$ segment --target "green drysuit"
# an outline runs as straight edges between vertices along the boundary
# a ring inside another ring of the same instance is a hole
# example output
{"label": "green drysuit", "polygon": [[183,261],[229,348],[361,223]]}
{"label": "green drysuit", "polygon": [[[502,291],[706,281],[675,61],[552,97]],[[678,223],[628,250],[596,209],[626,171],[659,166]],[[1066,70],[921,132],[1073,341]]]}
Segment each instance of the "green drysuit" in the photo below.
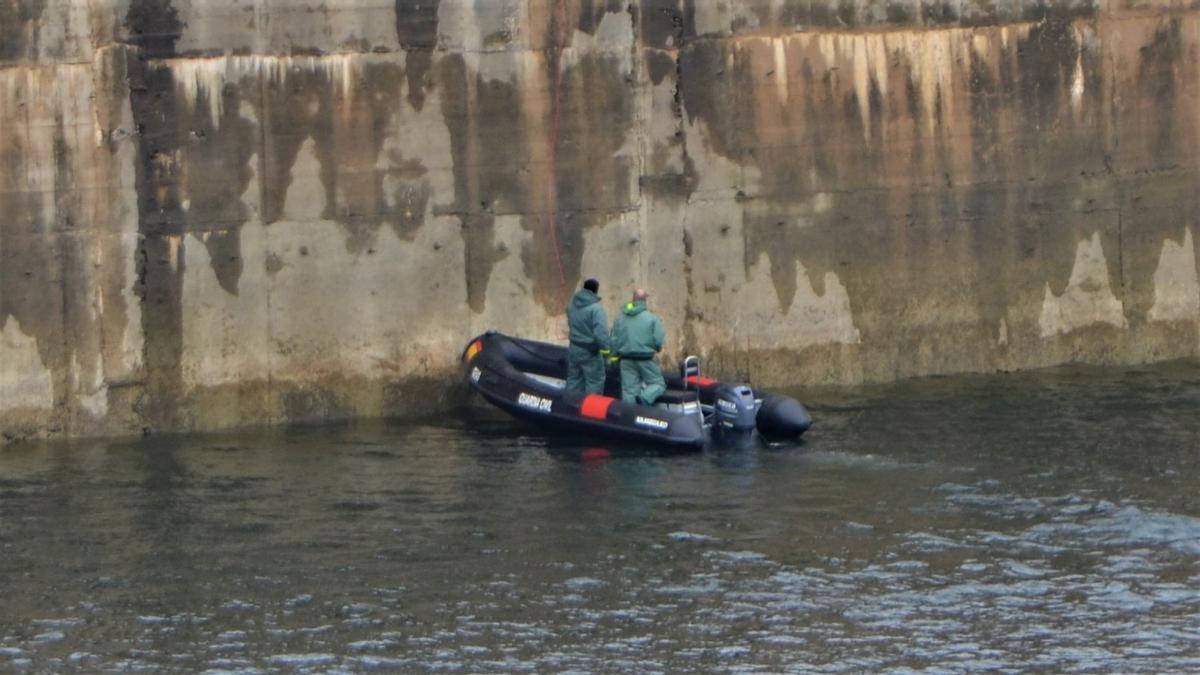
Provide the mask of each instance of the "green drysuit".
{"label": "green drysuit", "polygon": [[566,306],[570,344],[567,354],[567,372],[565,388],[576,393],[603,393],[605,379],[605,361],[599,350],[608,350],[610,340],[606,313],[599,301],[600,297],[588,289],[580,289]]}
{"label": "green drysuit", "polygon": [[651,405],[666,391],[665,382],[660,369],[654,359],[656,354],[662,350],[665,334],[660,319],[647,309],[644,301],[635,301],[627,304],[614,323],[612,334],[612,351],[621,358],[620,365],[623,401]]}

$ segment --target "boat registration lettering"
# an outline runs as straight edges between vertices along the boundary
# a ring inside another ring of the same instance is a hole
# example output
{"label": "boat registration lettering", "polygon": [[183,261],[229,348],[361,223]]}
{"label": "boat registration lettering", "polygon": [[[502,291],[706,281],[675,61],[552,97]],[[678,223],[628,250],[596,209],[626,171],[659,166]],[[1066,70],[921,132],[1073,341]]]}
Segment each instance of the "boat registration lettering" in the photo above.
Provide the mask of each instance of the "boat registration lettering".
{"label": "boat registration lettering", "polygon": [[549,413],[551,410],[552,400],[531,394],[525,393],[520,393],[517,400],[518,405],[540,412]]}
{"label": "boat registration lettering", "polygon": [[481,371],[478,367],[474,367],[471,373],[471,377],[472,381],[477,382],[480,380],[481,375]]}
{"label": "boat registration lettering", "polygon": [[668,426],[668,422],[663,420],[641,416],[636,416],[635,423],[641,425],[656,428],[664,431]]}

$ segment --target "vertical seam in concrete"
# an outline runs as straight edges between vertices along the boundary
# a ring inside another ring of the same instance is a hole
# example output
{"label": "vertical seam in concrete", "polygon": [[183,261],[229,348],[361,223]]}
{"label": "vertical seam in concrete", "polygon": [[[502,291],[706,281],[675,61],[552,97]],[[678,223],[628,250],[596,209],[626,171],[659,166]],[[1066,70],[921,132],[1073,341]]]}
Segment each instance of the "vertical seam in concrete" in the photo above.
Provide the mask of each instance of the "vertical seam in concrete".
{"label": "vertical seam in concrete", "polygon": [[[67,232],[55,232],[58,228],[59,210],[57,200],[57,187],[56,185],[54,216],[49,234],[56,240],[56,254],[60,267],[59,289],[61,296],[61,308],[60,312],[61,330],[59,337],[62,343],[63,375],[61,407],[63,433],[69,437],[73,435],[71,410],[74,404],[73,392],[75,376],[75,365],[72,358],[68,356],[70,348],[70,338],[69,277],[72,273],[67,253]],[[54,160],[56,164],[64,159],[55,152]],[[60,168],[55,166],[56,180]],[[61,137],[56,132],[56,139]],[[55,401],[55,408],[59,407]]]}
{"label": "vertical seam in concrete", "polygon": [[[694,271],[692,258],[695,242],[689,239],[688,224],[688,216],[690,212],[691,193],[690,189],[685,195],[682,207],[683,212],[680,221],[681,230],[680,239],[685,244],[684,249],[684,290],[685,294],[684,311],[684,329],[685,343],[695,343],[693,280]],[[686,136],[684,126],[685,117],[683,108],[682,83],[683,78],[681,53],[685,46],[685,32],[683,23],[679,23],[675,26],[674,55],[674,85],[672,95],[671,113],[675,120],[677,138],[679,139],[682,164],[681,169],[684,173],[685,181],[689,165]],[[694,344],[685,344],[685,350],[697,348]]]}
{"label": "vertical seam in concrete", "polygon": [[557,160],[559,141],[564,67],[563,60],[564,51],[567,49],[566,20],[567,11],[563,0],[554,0],[552,11],[552,42],[551,63],[553,68],[552,81],[552,111],[550,136],[547,146],[546,192],[548,233],[560,284],[560,304],[565,304],[569,298],[567,291],[565,276],[557,236]]}
{"label": "vertical seam in concrete", "polygon": [[[96,283],[91,300],[94,307],[98,295],[100,302],[95,315],[95,329],[97,333],[97,368],[99,372],[98,383],[105,401],[105,417],[109,417],[109,392],[106,356],[108,352],[106,330],[108,323],[104,317],[104,305],[103,300],[105,291],[108,286],[106,275],[100,275],[103,280]],[[103,156],[106,165],[112,166],[119,151],[111,138],[111,130],[105,130],[104,137],[106,142],[103,146],[110,151]],[[74,126],[75,147],[86,147],[90,139],[80,137],[80,126]],[[90,84],[94,96],[96,87],[96,67],[94,63],[89,74],[91,79]],[[107,246],[102,235],[98,243],[98,247],[101,256],[106,257]],[[91,113],[93,124],[97,125],[95,106],[102,105],[97,95]],[[117,242],[121,242],[120,227],[115,227],[117,234],[115,238]],[[102,67],[112,67],[106,58]],[[117,226],[116,222],[108,222],[104,225]],[[113,219],[110,211],[108,218]],[[107,420],[95,420],[103,423]],[[110,231],[106,227],[106,234]],[[86,255],[83,262],[87,262]]]}
{"label": "vertical seam in concrete", "polygon": [[[62,277],[63,293],[63,336],[64,342],[63,355],[68,375],[64,393],[65,432],[69,436],[75,436],[74,426],[80,378],[78,372],[78,365],[73,355],[71,342],[77,338],[72,335],[72,308],[69,300],[72,276],[76,273],[67,250],[74,250],[74,231],[70,228],[64,228],[60,250],[63,267]],[[72,125],[73,147],[78,148],[87,147],[84,141],[78,137],[79,125]],[[80,251],[74,251],[78,258],[77,263],[81,265],[87,263]],[[55,214],[55,222],[60,220],[59,206],[56,193]],[[65,153],[61,156],[56,151],[55,162],[67,161]],[[89,295],[85,292],[80,294],[82,303]],[[59,135],[65,145],[66,141],[65,135]],[[70,110],[73,114],[78,115],[79,110]],[[61,171],[56,166],[56,175]],[[61,116],[58,124],[63,125]],[[103,354],[103,346],[98,354]]]}
{"label": "vertical seam in concrete", "polygon": [[1108,50],[1109,67],[1108,69],[1111,85],[1108,93],[1110,109],[1108,117],[1109,127],[1106,131],[1106,135],[1112,142],[1111,155],[1106,155],[1104,163],[1108,173],[1108,178],[1116,195],[1115,206],[1117,220],[1118,268],[1118,282],[1120,290],[1120,299],[1123,315],[1127,308],[1127,298],[1125,280],[1123,232],[1123,184],[1112,165],[1111,157],[1119,153],[1120,135],[1117,131],[1119,110],[1117,102],[1119,98],[1117,90],[1118,84],[1116,73],[1118,65],[1114,50]]}
{"label": "vertical seam in concrete", "polygon": [[648,123],[647,115],[653,104],[652,95],[644,85],[640,85],[644,62],[641,58],[642,50],[638,30],[637,14],[634,6],[631,2],[626,11],[631,25],[631,44],[633,69],[635,81],[639,83],[640,95],[637,107],[636,132],[638,139],[638,170],[637,193],[639,218],[638,227],[637,268],[639,276],[643,274],[643,250],[647,235],[646,227],[650,216],[650,206],[646,199],[643,179],[647,174],[646,161],[648,140],[646,127]]}
{"label": "vertical seam in concrete", "polygon": [[[266,202],[267,179],[266,175],[267,165],[267,125],[271,109],[267,104],[267,86],[269,75],[258,78],[259,92],[259,108],[261,117],[258,122],[259,137],[258,160],[259,202],[258,219],[262,232],[264,247],[267,256],[271,255],[271,244],[267,226],[263,212],[263,207]],[[267,360],[266,369],[265,411],[268,425],[275,423],[273,396],[274,345],[271,304],[272,278],[268,274],[264,279],[263,291],[266,314],[266,342],[265,346]],[[266,266],[266,259],[261,263]]]}
{"label": "vertical seam in concrete", "polygon": [[[460,221],[461,227],[464,231],[464,262],[466,303],[469,308],[476,291],[473,276],[471,246],[470,239],[478,235],[473,231],[474,220],[471,215],[472,205],[477,202],[480,192],[480,183],[477,145],[479,121],[477,115],[472,113],[476,108],[478,96],[478,72],[472,72],[466,59],[463,60],[466,130],[466,140],[464,146],[465,183],[464,188],[466,193],[459,205],[462,210]],[[480,308],[484,308],[486,304],[486,295],[481,299]],[[487,286],[485,282],[481,291],[486,294]],[[495,246],[495,236],[493,232],[493,240],[489,245]],[[484,217],[481,212],[480,219]]]}
{"label": "vertical seam in concrete", "polygon": [[1121,292],[1120,296],[1120,300],[1123,314],[1126,309],[1126,300],[1125,273],[1123,259],[1123,215],[1121,210],[1118,206],[1117,211],[1117,239],[1118,249],[1117,253],[1118,259],[1118,281]]}

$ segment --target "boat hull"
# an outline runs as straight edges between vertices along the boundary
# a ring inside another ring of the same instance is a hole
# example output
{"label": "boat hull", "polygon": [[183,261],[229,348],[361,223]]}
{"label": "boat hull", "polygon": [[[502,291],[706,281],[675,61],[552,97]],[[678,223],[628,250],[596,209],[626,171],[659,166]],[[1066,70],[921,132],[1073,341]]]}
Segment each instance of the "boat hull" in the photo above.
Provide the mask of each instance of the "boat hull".
{"label": "boat hull", "polygon": [[[547,429],[690,449],[702,448],[709,436],[702,410],[706,406],[712,411],[731,387],[715,380],[664,373],[669,392],[659,401],[671,406],[644,406],[619,400],[620,383],[617,369],[610,367],[604,394],[578,394],[561,388],[561,378],[566,369],[566,347],[513,337],[490,331],[471,340],[463,351],[462,358],[467,383],[488,402],[513,416]],[[725,424],[725,433],[752,432],[756,425],[763,434],[797,436],[808,429],[812,419],[795,399],[769,394],[750,414],[750,422],[737,425]],[[709,416],[718,427],[721,414]]]}

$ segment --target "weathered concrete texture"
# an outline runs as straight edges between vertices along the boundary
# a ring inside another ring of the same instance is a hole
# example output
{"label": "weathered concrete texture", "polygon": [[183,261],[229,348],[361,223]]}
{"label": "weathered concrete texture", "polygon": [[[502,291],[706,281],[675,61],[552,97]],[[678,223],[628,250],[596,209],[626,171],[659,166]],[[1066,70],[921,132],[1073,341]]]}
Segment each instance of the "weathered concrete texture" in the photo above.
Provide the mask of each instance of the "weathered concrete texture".
{"label": "weathered concrete texture", "polygon": [[129,429],[132,388],[140,377],[142,347],[138,305],[132,286],[136,240],[136,206],[133,196],[133,145],[122,57],[118,50],[96,51],[94,63],[0,69],[0,285],[0,434],[9,437],[38,433],[86,434]]}
{"label": "weathered concrete texture", "polygon": [[12,62],[47,65],[61,63],[84,63],[92,61],[96,50],[112,43],[119,32],[119,21],[112,5],[108,3],[79,2],[75,0],[0,0],[0,62]]}
{"label": "weathered concrete texture", "polygon": [[714,372],[763,384],[873,381],[930,373],[1028,368],[1078,360],[1124,364],[1200,353],[1200,224],[1200,0],[991,1],[979,0],[375,0],[371,2],[136,0],[88,3],[0,0],[0,436],[11,437],[179,430],[421,412],[453,402],[456,359],[466,337],[487,328],[562,340],[561,304],[583,276],[599,276],[612,313],[635,285],[646,286],[669,327],[670,356],[701,352]]}
{"label": "weathered concrete texture", "polygon": [[[689,311],[705,315],[700,345],[733,345],[744,371],[759,378],[797,369],[817,377],[873,379],[933,372],[1021,368],[1079,359],[1115,361],[1195,354],[1197,314],[1182,309],[1161,322],[1148,315],[1156,294],[1187,295],[1190,271],[1185,256],[1161,254],[1168,238],[1179,244],[1196,224],[1196,135],[1197,18],[1195,13],[1175,16],[1110,16],[939,30],[765,35],[687,41],[679,53],[686,145],[701,180],[679,214],[700,246],[693,287],[713,288],[713,303],[691,301]],[[769,277],[778,305],[754,314],[732,296],[744,284],[754,302],[771,293],[762,278]],[[808,345],[826,358],[792,358],[789,349]],[[736,264],[718,248],[742,250],[745,261]]]}

